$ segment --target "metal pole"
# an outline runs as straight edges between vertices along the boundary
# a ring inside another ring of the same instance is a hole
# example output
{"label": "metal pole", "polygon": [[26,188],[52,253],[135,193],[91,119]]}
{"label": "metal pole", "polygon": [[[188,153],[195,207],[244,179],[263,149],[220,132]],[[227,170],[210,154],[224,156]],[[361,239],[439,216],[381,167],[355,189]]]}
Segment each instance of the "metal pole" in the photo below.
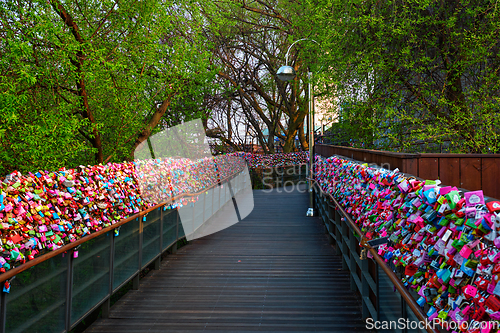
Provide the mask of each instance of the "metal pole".
{"label": "metal pole", "polygon": [[309,186],[310,206],[307,216],[313,216],[314,212],[313,197],[313,190],[312,186],[313,182],[313,165],[314,155],[313,151],[314,145],[314,125],[313,121],[314,117],[313,98],[312,87],[312,72],[308,72],[308,78],[309,82],[308,82],[309,116],[309,175],[309,179],[310,177]]}

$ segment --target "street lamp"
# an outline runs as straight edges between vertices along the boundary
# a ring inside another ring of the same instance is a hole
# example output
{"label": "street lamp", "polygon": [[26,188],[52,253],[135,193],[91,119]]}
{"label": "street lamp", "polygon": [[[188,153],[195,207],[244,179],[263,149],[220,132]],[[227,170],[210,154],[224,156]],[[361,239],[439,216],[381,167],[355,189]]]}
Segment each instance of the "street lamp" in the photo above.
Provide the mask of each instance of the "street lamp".
{"label": "street lamp", "polygon": [[[309,129],[309,184],[310,206],[306,214],[308,216],[314,216],[314,211],[313,192],[312,183],[314,178],[313,169],[313,164],[314,154],[313,150],[314,146],[314,104],[312,90],[312,72],[308,71],[308,91],[309,111],[308,115]],[[296,75],[294,68],[288,65],[288,58],[290,49],[297,43],[301,41],[308,40],[320,45],[317,41],[307,38],[303,38],[298,40],[291,44],[286,53],[285,60],[285,66],[280,67],[276,73],[279,79],[286,82],[290,81],[294,79]]]}
{"label": "street lamp", "polygon": [[290,81],[294,79],[296,75],[296,73],[293,67],[286,65],[287,66],[283,66],[278,69],[277,74],[278,78],[282,81],[286,81],[286,82]]}

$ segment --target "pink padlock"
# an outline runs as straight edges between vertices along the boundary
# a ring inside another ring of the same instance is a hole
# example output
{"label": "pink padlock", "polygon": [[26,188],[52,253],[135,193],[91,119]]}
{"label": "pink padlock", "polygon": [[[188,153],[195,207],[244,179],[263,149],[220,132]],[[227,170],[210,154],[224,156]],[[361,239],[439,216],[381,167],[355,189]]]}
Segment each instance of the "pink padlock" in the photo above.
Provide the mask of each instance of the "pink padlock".
{"label": "pink padlock", "polygon": [[462,247],[459,253],[460,253],[461,256],[466,259],[472,254],[472,249],[466,245]]}
{"label": "pink padlock", "polygon": [[490,318],[496,320],[500,320],[500,310],[499,312],[495,312],[491,314],[490,313]]}
{"label": "pink padlock", "polygon": [[440,195],[444,196],[446,194],[450,192],[451,192],[452,188],[451,186],[447,186],[445,187],[441,187],[440,190]]}
{"label": "pink padlock", "polygon": [[474,207],[478,204],[480,204],[484,205],[484,197],[482,189],[477,191],[464,192],[464,196],[466,201],[466,205],[469,207]]}
{"label": "pink padlock", "polygon": [[497,237],[494,241],[494,245],[498,248],[500,249],[500,237]]}
{"label": "pink padlock", "polygon": [[[477,292],[477,288],[471,285],[467,285],[464,290],[465,295],[472,298],[476,296]],[[463,313],[466,313],[466,311],[463,311]]]}
{"label": "pink padlock", "polygon": [[437,232],[436,236],[440,238],[443,236],[446,231],[447,230],[449,230],[445,227],[443,227]]}
{"label": "pink padlock", "polygon": [[438,316],[438,311],[434,312],[430,317],[429,315],[428,319],[431,323],[435,318],[439,317]]}
{"label": "pink padlock", "polygon": [[476,208],[474,207],[467,207],[465,210],[465,214],[467,218],[474,218],[476,214]]}
{"label": "pink padlock", "polygon": [[496,285],[492,280],[488,286],[486,291],[490,294],[493,294],[493,292],[495,288]]}

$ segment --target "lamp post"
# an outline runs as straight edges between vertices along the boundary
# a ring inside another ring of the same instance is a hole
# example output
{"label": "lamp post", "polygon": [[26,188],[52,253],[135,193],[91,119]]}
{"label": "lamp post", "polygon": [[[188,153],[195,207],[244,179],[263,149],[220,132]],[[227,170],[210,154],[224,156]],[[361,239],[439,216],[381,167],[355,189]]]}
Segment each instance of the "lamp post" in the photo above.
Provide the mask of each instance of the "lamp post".
{"label": "lamp post", "polygon": [[[313,191],[312,182],[314,178],[313,168],[314,150],[314,105],[313,96],[312,89],[313,91],[312,80],[312,72],[308,71],[308,93],[309,111],[308,113],[309,133],[309,186],[310,206],[306,214],[308,216],[313,216],[314,212]],[[285,60],[285,66],[280,67],[277,72],[277,75],[280,80],[288,82],[294,79],[296,75],[294,68],[288,65],[288,58],[290,49],[298,42],[306,40],[311,41],[319,45],[317,41],[310,39],[304,38],[298,40],[291,44],[286,53]]]}

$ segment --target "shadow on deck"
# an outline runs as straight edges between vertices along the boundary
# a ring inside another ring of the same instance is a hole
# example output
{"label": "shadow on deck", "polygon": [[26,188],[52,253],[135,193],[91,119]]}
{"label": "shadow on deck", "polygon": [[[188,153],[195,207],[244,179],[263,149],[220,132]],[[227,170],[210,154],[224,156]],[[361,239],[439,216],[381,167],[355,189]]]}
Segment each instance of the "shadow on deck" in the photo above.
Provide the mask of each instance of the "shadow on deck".
{"label": "shadow on deck", "polygon": [[319,217],[305,217],[308,206],[308,195],[297,191],[288,193],[279,188],[268,193],[264,190],[254,191],[255,208],[251,214],[241,222],[220,232],[193,241],[163,261],[160,270],[152,271],[141,281],[139,290],[131,290],[111,308],[110,318],[97,320],[86,332],[319,332],[367,331],[361,317],[360,302],[350,290],[348,271],[341,271],[341,261],[329,244]]}

